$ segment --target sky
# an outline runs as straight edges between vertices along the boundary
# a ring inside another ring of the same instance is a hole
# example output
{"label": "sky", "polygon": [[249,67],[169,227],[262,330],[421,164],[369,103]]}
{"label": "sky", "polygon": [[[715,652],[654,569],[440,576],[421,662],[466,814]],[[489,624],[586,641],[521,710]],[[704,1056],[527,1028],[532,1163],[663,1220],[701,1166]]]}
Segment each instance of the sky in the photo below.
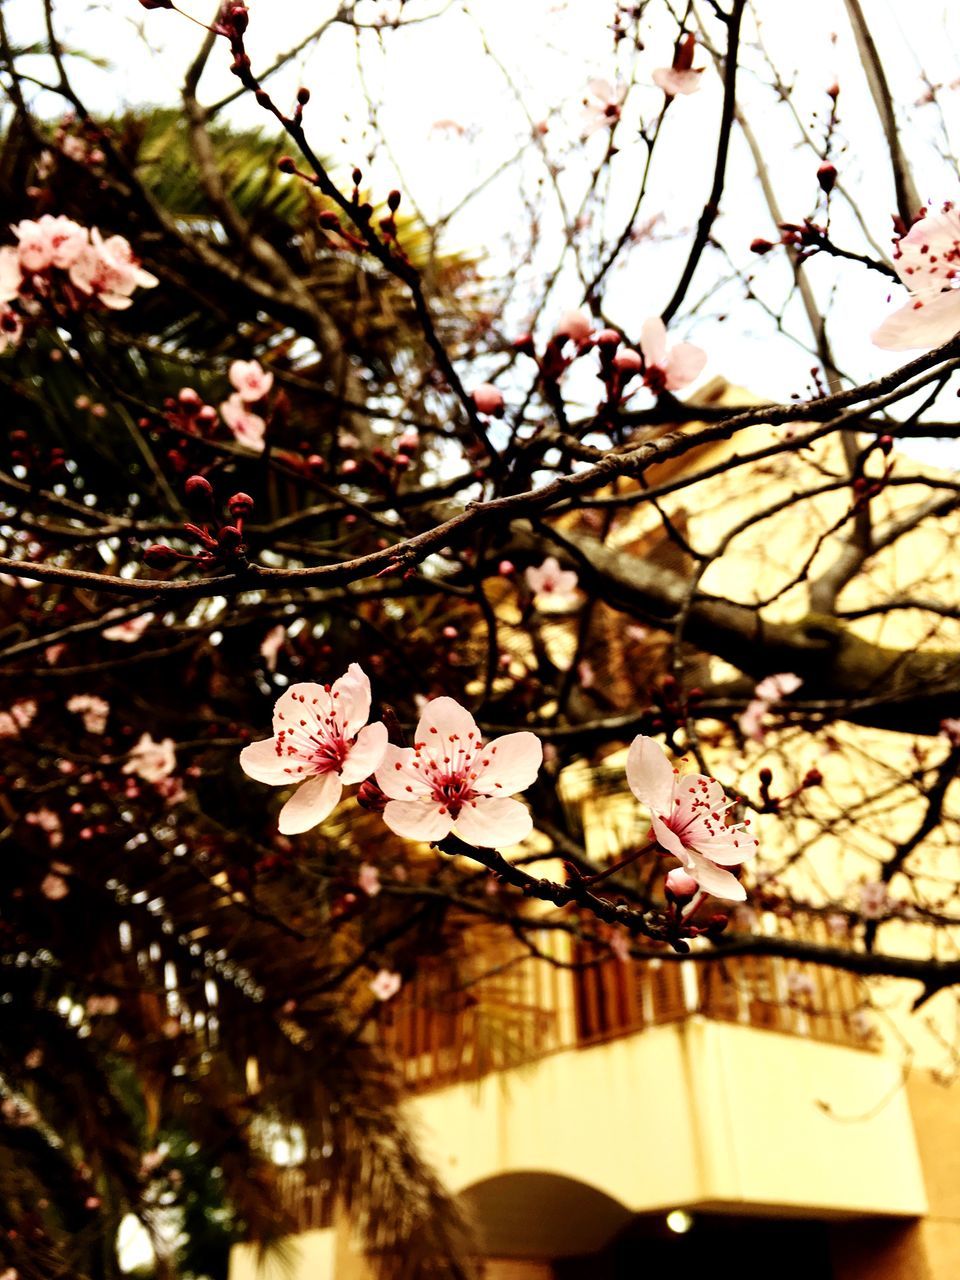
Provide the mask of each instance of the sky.
{"label": "sky", "polygon": [[[501,321],[505,330],[522,328],[555,263],[562,229],[556,192],[574,209],[606,142],[602,132],[583,141],[583,100],[590,77],[637,80],[625,103],[619,152],[610,166],[605,207],[585,210],[586,236],[617,231],[632,204],[645,154],[637,129],[654,119],[664,99],[649,79],[654,68],[669,64],[676,28],[665,0],[650,0],[640,55],[616,56],[609,28],[616,0],[406,0],[402,29],[360,33],[337,24],[270,83],[280,102],[291,101],[299,83],[312,89],[307,121],[316,150],[339,161],[341,174],[358,162],[380,192],[395,186],[431,221],[458,207],[468,192],[519,152],[525,157],[486,185],[445,227],[445,246],[479,253],[489,277],[516,276],[518,297]],[[791,93],[784,103],[771,90],[763,55],[753,48],[745,58],[737,96],[769,164],[783,218],[793,221],[817,212],[816,159],[798,143],[800,127],[821,135],[831,81],[842,85],[835,160],[856,212],[836,198],[832,226],[838,241],[865,249],[858,214],[879,248],[889,252],[893,201],[881,130],[840,0],[804,0],[803,13],[783,0],[755,0],[744,29],[751,45],[759,38]],[[715,229],[728,254],[709,253],[674,324],[676,335],[704,346],[710,357],[705,377],[719,373],[761,395],[779,399],[810,391],[809,328],[796,302],[787,308],[784,334],[760,305],[744,305],[743,272],[763,305],[778,312],[791,287],[784,254],[759,259],[748,250],[754,236],[776,239],[776,228],[758,193],[754,161],[741,137],[733,137],[724,210]],[[610,278],[604,307],[611,319],[635,336],[644,317],[659,312],[672,292],[710,183],[721,100],[721,79],[710,67],[696,96],[675,100],[668,116],[639,223],[655,218],[655,233]],[[939,200],[960,194],[957,165],[944,154],[960,150],[960,88],[944,88],[936,104],[922,104],[926,76],[948,87],[959,75],[960,13],[937,0],[862,0],[904,121],[909,157],[922,198]],[[95,112],[172,101],[204,32],[175,12],[143,10],[136,0],[56,0],[57,21],[63,40],[108,60],[106,69],[74,60],[75,84]],[[817,259],[805,268],[821,306],[832,314],[831,335],[839,365],[858,381],[880,376],[904,359],[873,347],[868,334],[899,300],[888,281],[855,265]],[[251,0],[248,45],[256,68],[263,67],[336,12],[337,0]],[[542,324],[548,329],[561,311],[580,303],[580,284],[571,270],[563,270],[544,302]],[[202,101],[215,102],[235,89],[224,47],[213,56],[199,88]],[[38,0],[4,0],[4,17],[25,41],[42,33]],[[371,25],[401,13],[400,0],[359,0],[356,18]],[[530,204],[544,191],[538,249],[526,260]],[[247,97],[226,111],[236,124],[270,124]],[[211,0],[183,0],[183,12],[208,21],[218,6]],[[540,148],[530,146],[531,127],[546,124]],[[378,102],[375,126],[369,120],[367,95]],[[384,140],[371,160],[372,137]]]}

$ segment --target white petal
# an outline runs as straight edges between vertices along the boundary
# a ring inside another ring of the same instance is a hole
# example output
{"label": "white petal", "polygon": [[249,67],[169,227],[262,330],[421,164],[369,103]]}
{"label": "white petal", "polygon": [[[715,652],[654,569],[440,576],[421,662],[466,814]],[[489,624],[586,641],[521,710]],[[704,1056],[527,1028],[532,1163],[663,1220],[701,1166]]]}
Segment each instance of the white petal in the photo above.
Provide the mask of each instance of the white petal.
{"label": "white petal", "polygon": [[747,896],[744,886],[730,873],[716,866],[708,859],[693,853],[687,869],[699,883],[702,889],[713,896],[730,901],[745,901]]}
{"label": "white petal", "polygon": [[725,866],[739,865],[756,854],[758,846],[756,838],[741,829],[728,828],[711,837],[688,839],[688,846],[696,853],[715,863]]}
{"label": "white petal", "polygon": [[334,682],[331,691],[333,705],[346,737],[354,737],[369,718],[371,703],[371,688],[369,679],[358,664],[353,663],[348,666],[347,673]]}
{"label": "white petal", "polygon": [[680,839],[655,811],[651,816],[651,828],[658,845],[667,852],[680,859],[688,869],[691,856]]}
{"label": "white petal", "polygon": [[441,812],[439,804],[431,800],[414,801],[408,800],[389,800],[383,812],[383,817],[387,826],[398,835],[405,838],[426,842],[434,842],[448,835],[454,824],[449,812]]}
{"label": "white petal", "polygon": [[322,821],[332,812],[339,800],[342,792],[342,784],[337,773],[328,772],[314,777],[303,783],[281,809],[279,816],[279,832],[285,835],[298,834],[308,830]]}
{"label": "white petal", "polygon": [[913,300],[888,317],[871,336],[875,345],[887,350],[909,350],[936,347],[952,337],[960,330],[960,290],[950,290],[925,300]]}
{"label": "white petal", "polygon": [[376,722],[360,730],[355,743],[349,750],[340,773],[341,781],[346,784],[358,783],[371,776],[382,762],[387,744],[388,734],[386,726],[381,722]]}
{"label": "white petal", "polygon": [[652,366],[663,367],[666,359],[666,328],[659,316],[649,318],[642,323],[640,342],[641,350],[646,366]]}
{"label": "white petal", "polygon": [[376,771],[376,781],[381,790],[393,800],[409,801],[413,796],[425,796],[430,793],[430,789],[424,778],[422,770],[413,768],[418,756],[412,748],[399,748],[391,744],[387,744],[382,760]]}
{"label": "white petal", "polygon": [[533,732],[523,731],[504,736],[492,742],[484,748],[477,761],[479,767],[475,784],[476,789],[488,795],[504,797],[526,789],[533,783],[542,764],[543,751],[541,742]]}
{"label": "white petal", "polygon": [[293,731],[299,729],[309,735],[330,716],[330,695],[322,685],[311,682],[293,684],[281,696],[274,707],[273,727],[275,736],[282,730]]}
{"label": "white petal", "polygon": [[663,750],[652,738],[639,734],[632,742],[628,755],[626,770],[627,781],[633,794],[656,813],[670,816],[676,775]]}
{"label": "white petal", "polygon": [[240,765],[244,772],[256,781],[272,785],[288,785],[296,779],[297,762],[286,759],[276,751],[276,739],[270,738],[253,743],[242,750],[240,754]]}
{"label": "white petal", "polygon": [[468,843],[480,847],[501,848],[518,843],[531,833],[533,825],[530,813],[519,801],[505,798],[481,798],[465,805],[453,824],[455,834]]}
{"label": "white petal", "polygon": [[415,736],[415,744],[423,743],[429,751],[444,754],[440,749],[442,742],[445,752],[449,751],[451,740],[456,740],[462,750],[481,741],[481,737],[478,728],[471,714],[451,697],[438,697],[427,704],[420,719]]}
{"label": "white petal", "polygon": [[697,378],[703,370],[707,360],[706,352],[694,345],[686,342],[681,342],[671,349],[666,363],[666,388],[671,391],[681,389]]}

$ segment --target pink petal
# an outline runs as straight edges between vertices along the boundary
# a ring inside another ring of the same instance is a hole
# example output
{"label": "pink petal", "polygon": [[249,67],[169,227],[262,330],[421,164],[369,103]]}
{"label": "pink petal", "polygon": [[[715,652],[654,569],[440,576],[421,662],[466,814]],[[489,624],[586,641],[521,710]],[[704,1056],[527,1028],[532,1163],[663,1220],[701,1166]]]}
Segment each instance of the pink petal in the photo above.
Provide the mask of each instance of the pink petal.
{"label": "pink petal", "polygon": [[439,804],[433,801],[389,800],[383,812],[383,818],[389,828],[396,834],[404,838],[427,842],[437,841],[449,834],[453,826],[453,819],[448,811],[441,813]]}
{"label": "pink petal", "polygon": [[651,812],[651,828],[658,845],[667,852],[680,859],[689,870],[690,854],[676,834],[669,828],[664,820],[655,812]]}
{"label": "pink petal", "polygon": [[670,67],[655,69],[652,74],[652,80],[667,96],[688,95],[698,91],[703,68],[698,69],[680,70]]}
{"label": "pink petal", "polygon": [[950,290],[922,302],[912,301],[889,316],[871,336],[875,345],[888,350],[908,350],[929,348],[940,345],[960,331],[960,290]]}
{"label": "pink petal", "polygon": [[758,683],[755,689],[755,697],[768,703],[777,701],[796,691],[802,684],[802,679],[794,673],[781,673],[766,677]]}
{"label": "pink petal", "polygon": [[518,843],[531,833],[533,825],[530,813],[519,801],[505,798],[480,798],[464,806],[454,823],[455,834],[468,843],[480,847],[500,848]]}
{"label": "pink petal", "polygon": [[714,865],[711,861],[696,854],[691,854],[687,860],[687,869],[698,882],[703,890],[713,896],[730,901],[745,901],[747,896],[744,886],[730,873]]}
{"label": "pink petal", "polygon": [[740,728],[744,736],[758,742],[763,742],[765,733],[764,722],[769,705],[761,699],[754,699],[749,703],[739,719]]}
{"label": "pink petal", "polygon": [[632,742],[628,755],[626,769],[627,780],[633,794],[654,812],[666,815],[671,814],[674,786],[676,775],[663,750],[652,738],[639,734]]}
{"label": "pink petal", "polygon": [[352,662],[348,667],[346,674],[335,681],[331,689],[333,705],[344,728],[345,737],[354,737],[369,718],[371,703],[371,688],[369,679],[358,664]]}
{"label": "pink petal", "polygon": [[488,745],[482,752],[478,762],[480,766],[475,783],[476,789],[490,795],[509,796],[526,789],[533,783],[542,764],[543,754],[542,744],[535,734],[527,730],[503,736]]}
{"label": "pink petal", "polygon": [[682,342],[673,347],[667,359],[666,372],[666,388],[671,391],[680,389],[696,379],[702,371],[707,361],[707,355],[703,350],[693,344]]}
{"label": "pink petal", "polygon": [[946,212],[930,213],[916,222],[898,243],[894,266],[902,281],[914,295],[929,297],[938,295],[947,282],[946,272],[952,269],[960,240],[960,216],[955,209]]}
{"label": "pink petal", "polygon": [[617,96],[611,84],[606,80],[602,78],[593,78],[588,80],[587,85],[590,93],[600,100],[604,104],[615,102],[617,100]]}
{"label": "pink petal", "polygon": [[430,750],[439,749],[441,742],[448,744],[451,738],[457,738],[463,747],[482,739],[473,716],[453,698],[443,696],[434,699],[427,704],[419,721],[415,737],[415,743],[422,743]]}
{"label": "pink petal", "polygon": [[339,801],[343,787],[337,773],[328,772],[310,779],[302,784],[282,808],[279,815],[279,832],[285,835],[299,834],[312,828],[328,816]]}
{"label": "pink petal", "polygon": [[[253,743],[242,750],[240,754],[240,765],[244,772],[254,780],[270,785],[289,785],[295,776],[291,769],[291,762],[276,751],[276,739],[270,738]],[[293,762],[294,769],[298,766]]]}
{"label": "pink petal", "polygon": [[307,734],[320,726],[326,717],[330,715],[331,703],[330,695],[323,686],[314,682],[302,682],[290,686],[280,697],[274,707],[273,726],[275,736],[283,729],[289,731],[304,721],[303,729]]}
{"label": "pink petal", "polygon": [[412,748],[400,748],[388,743],[381,762],[376,771],[376,783],[391,800],[408,801],[414,796],[426,796],[430,794],[430,787],[426,784],[422,770],[413,767],[418,755]]}
{"label": "pink petal", "polygon": [[666,328],[660,317],[654,316],[644,321],[641,330],[640,346],[643,357],[647,366],[665,367],[666,358]]}
{"label": "pink petal", "polygon": [[741,829],[735,830],[729,828],[711,837],[700,839],[691,839],[688,835],[688,848],[712,862],[725,866],[739,865],[756,854],[759,842],[754,837]]}
{"label": "pink petal", "polygon": [[361,729],[353,746],[349,749],[340,772],[341,781],[346,785],[361,782],[373,774],[382,761],[387,744],[388,734],[386,726],[379,721]]}

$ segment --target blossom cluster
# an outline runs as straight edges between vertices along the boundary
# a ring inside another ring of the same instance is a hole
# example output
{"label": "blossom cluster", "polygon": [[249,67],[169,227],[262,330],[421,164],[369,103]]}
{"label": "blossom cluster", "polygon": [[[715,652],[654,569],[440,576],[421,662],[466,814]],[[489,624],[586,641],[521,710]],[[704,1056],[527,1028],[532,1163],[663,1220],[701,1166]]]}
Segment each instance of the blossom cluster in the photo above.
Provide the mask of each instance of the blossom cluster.
{"label": "blossom cluster", "polygon": [[29,311],[35,299],[47,295],[54,284],[59,285],[63,296],[74,305],[87,301],[115,310],[129,308],[136,288],[152,288],[158,284],[157,278],[142,268],[129,242],[121,235],[104,237],[98,228],[88,228],[63,215],[44,214],[37,220],[23,220],[11,228],[18,244],[0,247],[0,352],[18,342],[22,333],[22,311]]}
{"label": "blossom cluster", "polygon": [[[515,796],[533,785],[543,761],[543,746],[535,733],[520,730],[486,743],[472,715],[452,697],[439,696],[425,704],[410,747],[391,744],[385,723],[369,722],[373,695],[368,677],[356,662],[334,684],[298,683],[285,690],[275,705],[272,737],[252,743],[241,752],[240,763],[247,775],[268,785],[297,787],[280,811],[279,828],[284,836],[305,832],[329,817],[347,785],[364,784],[364,806],[379,810],[389,830],[406,839],[435,843],[452,834],[476,848],[498,848],[522,842],[534,828],[530,812]],[[727,821],[732,804],[717,781],[699,774],[680,776],[651,737],[637,736],[627,756],[627,781],[634,794],[651,809],[651,843],[679,863],[666,888],[676,897],[708,894],[729,900],[744,900],[745,889],[729,868],[740,866],[756,852],[757,842],[743,824]],[[366,893],[379,892],[379,881],[367,872]]]}

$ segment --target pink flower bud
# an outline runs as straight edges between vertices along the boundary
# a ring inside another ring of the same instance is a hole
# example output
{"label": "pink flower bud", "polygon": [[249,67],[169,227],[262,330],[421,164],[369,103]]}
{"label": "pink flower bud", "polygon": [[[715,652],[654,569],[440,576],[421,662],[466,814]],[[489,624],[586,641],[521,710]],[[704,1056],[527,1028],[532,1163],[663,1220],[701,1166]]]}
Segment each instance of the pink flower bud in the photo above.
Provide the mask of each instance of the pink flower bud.
{"label": "pink flower bud", "polygon": [[692,898],[699,888],[697,880],[680,868],[675,868],[667,874],[665,881],[665,888],[668,895],[679,900]]}
{"label": "pink flower bud", "polygon": [[476,387],[471,394],[474,404],[479,412],[489,415],[496,415],[502,413],[504,405],[504,399],[499,389],[489,383],[483,383]]}
{"label": "pink flower bud", "polygon": [[185,483],[185,491],[188,497],[195,500],[209,500],[213,494],[213,488],[209,481],[202,475],[196,474],[189,477]]}
{"label": "pink flower bud", "polygon": [[498,564],[498,572],[503,576],[508,577],[513,575],[516,570],[515,566],[512,561],[504,559]]}
{"label": "pink flower bud", "polygon": [[562,314],[554,330],[553,339],[568,338],[580,346],[590,338],[592,332],[592,326],[589,318],[580,311],[572,310]]}
{"label": "pink flower bud", "polygon": [[146,564],[155,569],[165,569],[172,568],[180,559],[177,553],[169,547],[162,544],[154,544],[145,548],[143,557]]}
{"label": "pink flower bud", "polygon": [[237,492],[228,499],[227,508],[231,516],[235,518],[241,518],[247,516],[254,508],[254,499],[249,495],[242,492]]}
{"label": "pink flower bud", "polygon": [[614,358],[614,366],[623,373],[632,374],[640,372],[643,367],[643,360],[639,353],[631,348],[625,348],[617,352]]}
{"label": "pink flower bud", "polygon": [[825,162],[819,166],[817,173],[817,179],[820,186],[823,191],[828,194],[832,191],[837,179],[837,172],[836,167],[831,163]]}

